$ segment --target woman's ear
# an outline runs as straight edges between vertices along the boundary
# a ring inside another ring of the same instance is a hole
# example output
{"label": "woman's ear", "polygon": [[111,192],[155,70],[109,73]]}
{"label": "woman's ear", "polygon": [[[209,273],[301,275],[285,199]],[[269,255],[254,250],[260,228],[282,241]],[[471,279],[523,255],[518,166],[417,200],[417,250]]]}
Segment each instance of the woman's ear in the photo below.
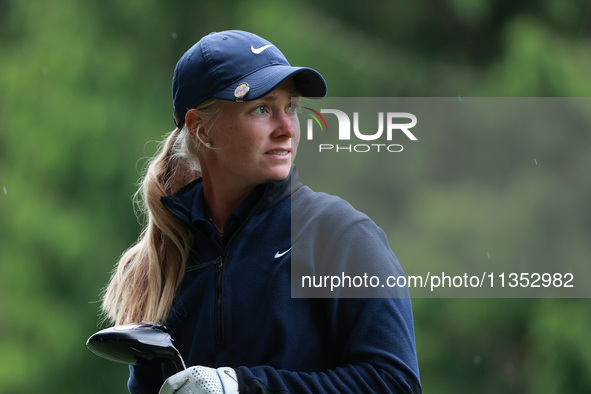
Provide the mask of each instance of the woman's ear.
{"label": "woman's ear", "polygon": [[204,129],[205,128],[201,127],[204,120],[204,117],[200,110],[194,109],[190,109],[186,114],[185,118],[185,122],[187,126],[189,133],[197,145],[206,143],[203,138],[203,135],[199,135],[199,133],[204,133]]}

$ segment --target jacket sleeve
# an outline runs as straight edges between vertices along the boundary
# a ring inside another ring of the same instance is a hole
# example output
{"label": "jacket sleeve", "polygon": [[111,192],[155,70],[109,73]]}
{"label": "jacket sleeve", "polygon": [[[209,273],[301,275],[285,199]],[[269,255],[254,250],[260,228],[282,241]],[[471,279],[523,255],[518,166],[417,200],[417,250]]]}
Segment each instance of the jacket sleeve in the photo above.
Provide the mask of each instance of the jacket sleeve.
{"label": "jacket sleeve", "polygon": [[387,393],[421,393],[415,348],[409,299],[383,299],[361,299],[329,300],[335,309],[328,313],[337,313],[339,335],[338,341],[343,347],[338,368],[317,372],[309,372],[278,370],[269,366],[241,367],[237,368],[241,394],[281,392],[298,393],[368,393],[372,392]]}
{"label": "jacket sleeve", "polygon": [[129,365],[130,373],[127,386],[130,394],[157,394],[161,386],[164,382],[163,375],[163,363],[142,362],[138,362],[138,365]]}
{"label": "jacket sleeve", "polygon": [[[391,393],[421,393],[411,302],[407,288],[390,289],[385,285],[387,277],[405,275],[390,247],[385,233],[366,216],[347,207],[338,207],[338,201],[322,219],[316,216],[310,221],[301,225],[300,237],[292,250],[292,276],[308,272],[319,277],[338,276],[361,277],[366,274],[380,279],[380,284],[376,286],[351,286],[334,291],[326,288],[315,289],[308,295],[313,298],[320,297],[324,305],[331,337],[335,341],[338,354],[336,368],[317,372],[280,370],[269,366],[237,367],[241,394],[277,392],[302,393],[364,393],[368,392]],[[304,267],[293,267],[297,260],[303,261]]]}

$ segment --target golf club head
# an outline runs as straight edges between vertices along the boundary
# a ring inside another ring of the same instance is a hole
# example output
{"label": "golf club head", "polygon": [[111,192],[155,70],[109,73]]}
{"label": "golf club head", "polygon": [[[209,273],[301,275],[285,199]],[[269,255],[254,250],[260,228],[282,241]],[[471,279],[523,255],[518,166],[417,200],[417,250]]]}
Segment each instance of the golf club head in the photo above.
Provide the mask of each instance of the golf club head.
{"label": "golf club head", "polygon": [[135,365],[139,360],[148,361],[160,361],[167,359],[173,362],[179,372],[186,369],[185,363],[177,349],[173,345],[173,339],[165,326],[160,324],[148,322],[141,322],[122,325],[111,327],[100,331],[92,335],[87,341],[86,345],[93,352],[99,356],[109,360],[127,364]]}

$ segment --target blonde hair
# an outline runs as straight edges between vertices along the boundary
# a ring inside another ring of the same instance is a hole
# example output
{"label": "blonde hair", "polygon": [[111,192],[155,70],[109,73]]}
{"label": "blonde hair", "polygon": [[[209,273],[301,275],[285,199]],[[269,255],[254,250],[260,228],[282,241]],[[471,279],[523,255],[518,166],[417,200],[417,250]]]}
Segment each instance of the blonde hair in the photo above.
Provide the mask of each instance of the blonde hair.
{"label": "blonde hair", "polygon": [[140,212],[148,218],[136,243],[123,253],[116,266],[103,296],[102,309],[105,318],[116,324],[121,324],[144,321],[164,322],[168,315],[177,290],[182,281],[193,238],[190,229],[162,205],[160,198],[178,191],[184,186],[200,176],[201,170],[197,155],[199,146],[192,137],[191,132],[198,138],[200,128],[210,129],[221,109],[220,99],[209,99],[197,107],[203,114],[205,120],[198,125],[196,130],[188,130],[186,125],[169,133],[161,144],[159,151],[149,163],[144,177],[134,197]]}

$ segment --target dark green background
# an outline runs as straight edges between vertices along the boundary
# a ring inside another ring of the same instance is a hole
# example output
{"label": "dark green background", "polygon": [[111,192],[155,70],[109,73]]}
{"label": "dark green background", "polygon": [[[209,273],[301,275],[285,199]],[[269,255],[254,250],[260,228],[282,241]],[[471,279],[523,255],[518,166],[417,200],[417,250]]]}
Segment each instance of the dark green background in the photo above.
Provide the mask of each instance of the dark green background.
{"label": "dark green background", "polygon": [[[0,391],[4,393],[125,393],[126,367],[100,359],[84,348],[85,339],[99,327],[97,316],[99,295],[119,254],[136,239],[139,229],[130,200],[146,159],[154,153],[158,139],[173,128],[170,87],[174,64],[186,49],[207,32],[233,28],[249,30],[269,39],[286,53],[292,64],[316,67],[328,81],[330,96],[408,96],[588,96],[591,91],[591,1],[522,1],[449,0],[425,1],[251,1],[59,0],[0,0]],[[585,392],[591,390],[591,303],[585,299],[414,299],[417,347],[424,389],[428,393],[539,393]],[[512,195],[512,187],[531,178],[507,178],[503,157],[482,157],[468,168],[461,166],[462,153],[473,143],[506,144],[501,132],[497,139],[476,130],[466,145],[456,145],[457,151],[413,163],[423,176],[399,175],[397,192],[399,224],[386,229],[404,265],[416,259],[436,260],[438,250],[462,251],[468,257],[483,253],[483,246],[457,242],[467,233],[479,230],[477,210],[470,207],[475,192],[490,197],[478,173],[496,179],[522,220],[502,222],[506,237],[516,241],[504,246],[504,252],[528,259],[557,239],[569,247],[555,251],[557,258],[590,259],[591,216],[584,203],[565,216],[554,211],[575,178],[577,201],[591,201],[591,186],[581,175],[590,168],[590,134],[587,128],[573,133],[541,133],[537,139],[527,142],[552,160],[532,186]],[[421,204],[411,204],[407,190],[421,190]],[[354,189],[343,197],[364,204]],[[328,192],[334,188],[328,178],[325,187]]]}

